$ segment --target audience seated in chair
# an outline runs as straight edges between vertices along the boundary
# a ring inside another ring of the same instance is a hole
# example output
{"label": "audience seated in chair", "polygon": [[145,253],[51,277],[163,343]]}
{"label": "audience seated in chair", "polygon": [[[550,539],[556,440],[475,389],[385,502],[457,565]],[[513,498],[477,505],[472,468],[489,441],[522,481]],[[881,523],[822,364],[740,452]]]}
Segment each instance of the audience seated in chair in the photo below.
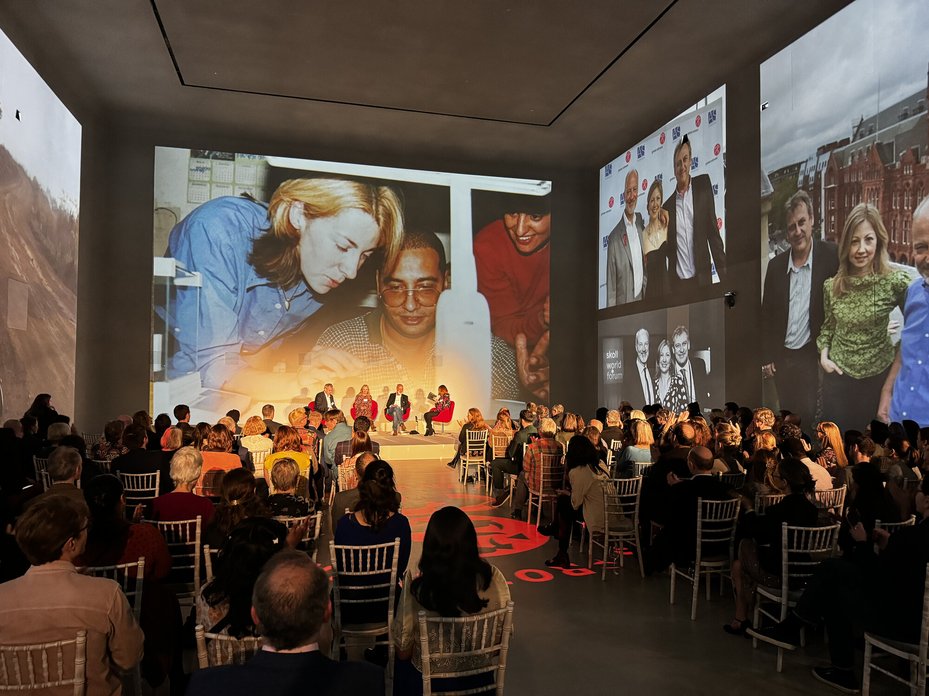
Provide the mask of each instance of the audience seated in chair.
{"label": "audience seated in chair", "polygon": [[203,526],[208,526],[214,514],[214,505],[209,499],[195,494],[193,490],[201,475],[203,459],[200,451],[188,445],[178,450],[171,459],[170,474],[175,487],[172,492],[156,497],[152,502],[151,519],[155,521],[178,521],[191,520],[200,515]]}
{"label": "audience seated in chair", "polygon": [[514,517],[523,510],[529,498],[529,487],[531,484],[533,490],[539,490],[542,460],[542,454],[552,456],[560,467],[560,463],[562,452],[560,444],[555,440],[556,427],[552,419],[541,419],[538,431],[539,437],[528,444],[522,463],[522,470],[518,477],[513,495],[514,499],[512,503]]}
{"label": "audience seated in chair", "polygon": [[273,467],[276,461],[282,458],[289,458],[296,462],[300,471],[300,479],[298,483],[297,490],[301,496],[316,499],[318,488],[310,485],[310,480],[318,480],[323,473],[313,453],[308,454],[303,451],[303,447],[298,430],[289,426],[281,426],[274,437],[273,452],[264,459],[264,478],[270,482]]}
{"label": "audience seated in chair", "polygon": [[83,493],[76,483],[81,480],[83,462],[78,450],[70,447],[58,446],[51,454],[48,460],[47,473],[52,485],[34,500],[56,495],[62,495],[80,503],[85,502]]}
{"label": "audience seated in chair", "polygon": [[[538,438],[538,431],[532,420],[532,415],[529,410],[525,409],[520,412],[520,428],[514,435],[507,449],[506,458],[496,458],[491,465],[491,472],[494,498],[493,507],[500,507],[506,500],[509,494],[504,488],[504,473],[515,477],[523,471],[523,447],[529,443],[531,438]],[[513,517],[521,516],[521,508],[513,507]]]}
{"label": "audience seated in chair", "polygon": [[171,491],[170,468],[170,455],[159,450],[151,450],[147,448],[148,440],[146,429],[139,425],[133,424],[125,428],[122,438],[123,443],[130,451],[112,460],[111,473],[146,474],[160,473],[160,495]]}
{"label": "audience seated in chair", "polygon": [[[380,444],[370,439],[369,433],[372,425],[371,420],[364,416],[360,416],[354,420],[352,427],[352,437],[348,440],[339,442],[335,445],[334,456],[335,465],[338,466],[342,464],[344,458],[353,456],[361,451],[372,451],[378,456],[380,452]],[[370,450],[365,450],[357,449],[359,443],[363,441],[362,434],[366,436],[370,445]]]}
{"label": "audience seated in chair", "polygon": [[[338,522],[348,511],[352,511],[356,509],[360,496],[359,487],[364,475],[367,465],[376,460],[377,456],[372,452],[366,452],[358,455],[354,458],[355,480],[355,486],[339,491],[335,494],[330,510],[331,520],[331,529],[334,533]],[[399,507],[400,495],[399,491],[397,494]]]}
{"label": "audience seated in chair", "polygon": [[121,689],[119,671],[129,671],[139,664],[143,654],[143,633],[119,584],[109,579],[89,577],[76,573],[75,562],[85,550],[90,515],[85,504],[65,496],[54,495],[35,501],[17,521],[15,533],[17,543],[31,564],[25,575],[0,585],[0,645],[12,645],[72,639],[78,630],[87,630],[86,693],[91,694],[119,694]]}
{"label": "audience seated in chair", "polygon": [[329,597],[329,580],[325,572],[304,553],[288,550],[279,552],[269,560],[255,583],[251,612],[251,616],[263,640],[263,647],[246,665],[217,667],[194,672],[187,694],[191,696],[251,696],[259,693],[265,696],[288,696],[307,693],[324,694],[328,696],[348,696],[384,693],[384,672],[376,666],[359,662],[336,662],[327,658],[320,648],[320,632],[331,616]]}
{"label": "audience seated in chair", "polygon": [[267,503],[271,516],[302,517],[308,515],[313,511],[313,503],[305,498],[296,494],[300,471],[298,466],[294,459],[287,457],[282,457],[275,461],[271,471],[271,482],[274,493],[269,496]]}
{"label": "audience seated in chair", "polygon": [[225,538],[239,522],[250,517],[270,517],[271,513],[267,505],[257,494],[255,476],[250,472],[242,468],[228,473],[223,477],[220,490],[221,499],[215,510],[212,521],[203,534],[203,543],[213,548],[220,548]]}

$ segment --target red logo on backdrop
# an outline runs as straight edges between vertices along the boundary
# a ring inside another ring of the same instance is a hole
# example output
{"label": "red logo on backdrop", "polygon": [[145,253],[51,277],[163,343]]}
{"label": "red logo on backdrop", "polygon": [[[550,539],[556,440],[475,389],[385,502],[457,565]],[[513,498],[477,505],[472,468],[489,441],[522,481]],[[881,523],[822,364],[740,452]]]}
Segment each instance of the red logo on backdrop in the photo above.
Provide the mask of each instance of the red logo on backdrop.
{"label": "red logo on backdrop", "polygon": [[[535,526],[526,522],[507,518],[495,517],[489,514],[491,507],[489,498],[487,502],[459,506],[472,520],[478,536],[478,547],[483,557],[503,556],[526,552],[545,545],[549,538],[538,533]],[[414,541],[422,542],[429,518],[434,511],[446,505],[455,504],[454,500],[449,499],[438,503],[434,503],[414,509],[403,508],[403,512],[409,519],[413,532],[412,537]]]}
{"label": "red logo on backdrop", "polygon": [[718,230],[721,230],[723,225],[723,219],[720,217],[718,217],[717,220],[717,224]]}
{"label": "red logo on backdrop", "polygon": [[663,131],[660,135],[659,140],[660,144],[664,145],[666,138],[666,136],[664,132]]}
{"label": "red logo on backdrop", "polygon": [[631,158],[631,152],[627,152],[625,158],[625,159],[627,163],[630,162]]}
{"label": "red logo on backdrop", "polygon": [[647,179],[643,179],[641,186],[642,186],[642,191],[646,191],[647,189],[647,183],[648,185]]}
{"label": "red logo on backdrop", "polygon": [[695,119],[695,124],[698,129],[701,123],[701,118],[699,114],[698,114]]}
{"label": "red logo on backdrop", "polygon": [[614,205],[614,198],[612,195],[609,199],[608,204],[609,208],[612,208]]}
{"label": "red logo on backdrop", "polygon": [[718,142],[714,147],[714,155],[717,156],[720,154],[721,148],[720,144]]}

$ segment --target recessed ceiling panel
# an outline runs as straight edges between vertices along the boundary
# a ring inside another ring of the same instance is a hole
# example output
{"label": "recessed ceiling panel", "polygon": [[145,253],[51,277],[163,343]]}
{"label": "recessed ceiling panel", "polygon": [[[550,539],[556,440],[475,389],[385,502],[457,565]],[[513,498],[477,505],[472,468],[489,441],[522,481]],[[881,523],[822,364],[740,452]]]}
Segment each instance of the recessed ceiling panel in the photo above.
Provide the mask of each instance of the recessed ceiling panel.
{"label": "recessed ceiling panel", "polygon": [[536,125],[548,125],[663,12],[670,2],[598,0],[582,3],[542,1],[505,4],[501,2],[335,3],[268,0],[260,5],[211,0],[193,3],[176,0],[157,0],[153,3],[184,85]]}

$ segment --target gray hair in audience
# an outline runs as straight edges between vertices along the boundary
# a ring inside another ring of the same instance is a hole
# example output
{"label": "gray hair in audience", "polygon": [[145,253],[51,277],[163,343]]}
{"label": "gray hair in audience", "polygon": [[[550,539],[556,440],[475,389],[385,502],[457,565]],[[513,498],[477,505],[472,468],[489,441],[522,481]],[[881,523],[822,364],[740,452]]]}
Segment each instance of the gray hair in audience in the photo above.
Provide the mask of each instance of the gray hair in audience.
{"label": "gray hair in audience", "polygon": [[329,605],[329,580],[327,574],[305,553],[294,550],[285,550],[274,555],[266,564],[254,587],[252,597],[253,608],[258,620],[258,628],[263,640],[276,650],[290,650],[307,645],[317,639]]}
{"label": "gray hair in audience", "polygon": [[59,446],[54,449],[49,457],[48,462],[47,469],[49,476],[53,482],[67,481],[73,479],[79,473],[82,463],[82,459],[78,450],[72,447]]}
{"label": "gray hair in audience", "polygon": [[271,472],[271,482],[276,492],[285,491],[291,491],[295,489],[299,475],[299,467],[295,460],[289,457],[283,457],[274,462]]}
{"label": "gray hair in audience", "polygon": [[175,485],[195,483],[200,477],[203,461],[200,451],[191,446],[181,447],[173,456],[170,465],[170,476]]}
{"label": "gray hair in audience", "polygon": [[538,428],[540,435],[552,437],[557,433],[557,426],[554,420],[550,418],[542,418],[539,423],[539,428]]}
{"label": "gray hair in audience", "polygon": [[57,423],[53,423],[48,426],[47,435],[47,439],[51,442],[57,442],[63,438],[71,434],[71,429],[69,424],[61,422]]}

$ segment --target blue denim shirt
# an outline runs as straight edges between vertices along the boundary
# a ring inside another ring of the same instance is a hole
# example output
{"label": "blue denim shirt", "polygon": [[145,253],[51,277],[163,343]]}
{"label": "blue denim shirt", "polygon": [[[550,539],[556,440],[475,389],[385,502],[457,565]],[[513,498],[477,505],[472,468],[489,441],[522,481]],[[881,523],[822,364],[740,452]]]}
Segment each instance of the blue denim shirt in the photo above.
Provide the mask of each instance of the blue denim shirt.
{"label": "blue denim shirt", "polygon": [[894,384],[890,412],[891,421],[914,420],[921,426],[929,426],[929,286],[924,278],[918,278],[908,289],[903,309],[904,323],[899,349],[901,353],[901,366]]}
{"label": "blue denim shirt", "polygon": [[182,264],[189,271],[201,273],[202,281],[198,313],[195,293],[179,287],[172,326],[178,345],[171,364],[176,374],[200,370],[202,386],[219,388],[245,364],[239,356],[258,350],[294,329],[320,308],[321,304],[304,282],[286,292],[259,275],[248,260],[253,241],[269,229],[267,209],[263,204],[241,197],[221,197],[202,204],[175,226],[170,235],[167,254]]}

